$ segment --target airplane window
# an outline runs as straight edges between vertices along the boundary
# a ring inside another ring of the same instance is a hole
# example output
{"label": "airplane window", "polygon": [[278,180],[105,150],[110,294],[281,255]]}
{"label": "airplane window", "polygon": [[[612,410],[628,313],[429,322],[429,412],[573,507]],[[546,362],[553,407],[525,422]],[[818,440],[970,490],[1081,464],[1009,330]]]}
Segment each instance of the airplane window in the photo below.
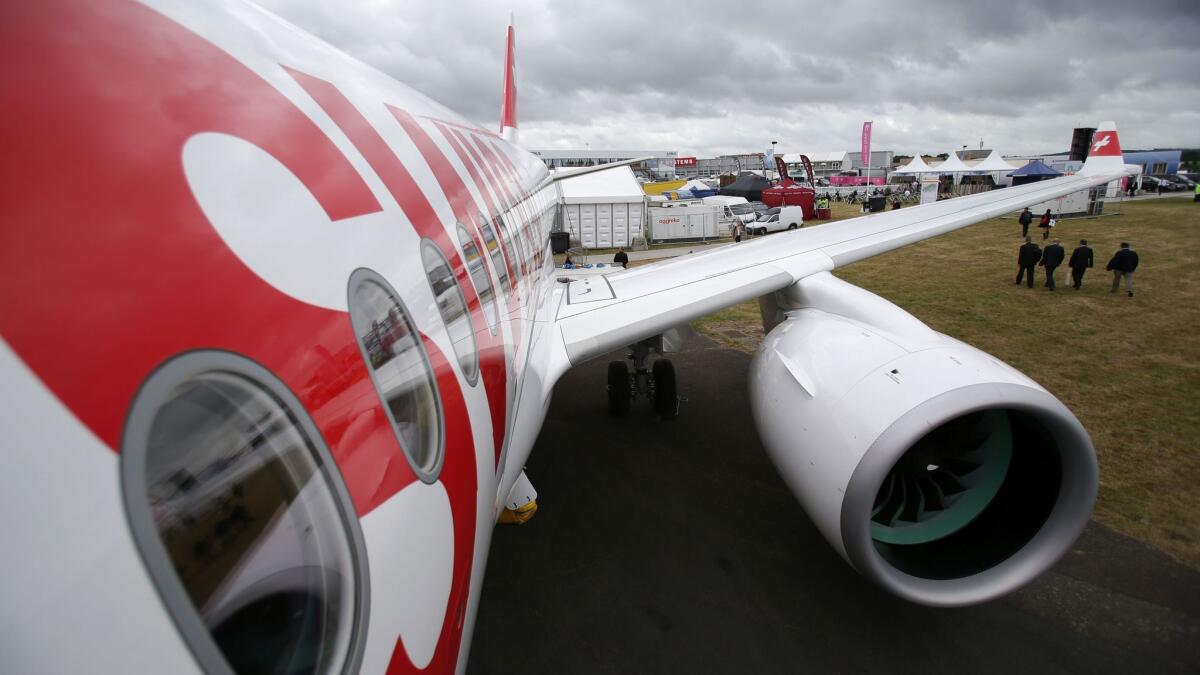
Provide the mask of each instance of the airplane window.
{"label": "airplane window", "polygon": [[511,285],[506,266],[490,221],[481,214],[482,230],[484,238],[484,244],[488,251],[492,259],[494,266],[498,273],[504,294],[507,295],[511,292]]}
{"label": "airplane window", "polygon": [[457,227],[457,231],[464,258],[470,274],[477,295],[480,299],[487,322],[492,333],[496,333],[498,321],[498,315],[494,300],[494,291],[484,261],[483,256],[467,229],[460,223]]}
{"label": "airplane window", "polygon": [[443,440],[440,400],[433,372],[419,334],[396,295],[380,276],[369,270],[361,268],[351,276],[349,305],[351,321],[378,392],[410,465],[422,480],[430,483],[436,480],[443,460],[442,444]]}
{"label": "airplane window", "polygon": [[465,378],[472,385],[476,384],[478,373],[478,355],[472,327],[464,296],[446,259],[435,245],[428,240],[423,242],[421,252],[423,264],[438,310],[446,326]]}
{"label": "airplane window", "polygon": [[367,569],[362,538],[348,493],[314,426],[295,397],[264,368],[227,353],[198,352],[179,357],[158,370],[140,391],[130,415],[122,448],[123,492],[133,531],[166,604],[204,667],[208,672],[335,673],[356,668],[365,638]]}

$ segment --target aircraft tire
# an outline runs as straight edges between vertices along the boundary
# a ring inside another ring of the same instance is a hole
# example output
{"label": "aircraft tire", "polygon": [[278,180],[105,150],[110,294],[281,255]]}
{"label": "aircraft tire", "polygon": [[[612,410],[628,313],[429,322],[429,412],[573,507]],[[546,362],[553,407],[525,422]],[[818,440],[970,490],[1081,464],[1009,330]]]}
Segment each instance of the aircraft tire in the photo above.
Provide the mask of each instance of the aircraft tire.
{"label": "aircraft tire", "polygon": [[678,400],[675,373],[673,364],[669,359],[661,358],[654,362],[652,369],[652,374],[655,384],[655,394],[654,405],[655,413],[663,420],[670,420],[676,418],[678,411]]}
{"label": "aircraft tire", "polygon": [[620,417],[626,415],[630,409],[630,390],[628,369],[623,361],[612,361],[608,363],[607,386],[608,407],[611,415]]}

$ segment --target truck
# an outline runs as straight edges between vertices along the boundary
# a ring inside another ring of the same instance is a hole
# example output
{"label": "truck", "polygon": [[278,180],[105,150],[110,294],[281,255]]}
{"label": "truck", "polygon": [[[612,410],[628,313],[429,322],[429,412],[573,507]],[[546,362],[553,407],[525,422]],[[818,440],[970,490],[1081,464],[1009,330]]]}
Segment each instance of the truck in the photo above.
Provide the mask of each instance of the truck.
{"label": "truck", "polygon": [[733,224],[741,222],[747,229],[752,228],[756,218],[755,211],[746,198],[741,197],[716,195],[703,198],[704,204],[713,204],[721,206],[720,224],[723,229],[732,230]]}

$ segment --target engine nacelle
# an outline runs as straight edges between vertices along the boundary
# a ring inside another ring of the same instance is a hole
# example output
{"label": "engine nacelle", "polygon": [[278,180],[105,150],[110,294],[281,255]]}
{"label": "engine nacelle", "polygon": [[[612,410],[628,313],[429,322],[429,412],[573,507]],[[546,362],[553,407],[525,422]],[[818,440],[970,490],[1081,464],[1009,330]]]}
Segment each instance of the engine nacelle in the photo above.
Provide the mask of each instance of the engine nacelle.
{"label": "engine nacelle", "polygon": [[982,602],[1016,589],[1050,567],[1073,543],[1089,519],[1099,480],[1095,452],[1085,429],[1065,406],[1038,384],[990,355],[934,331],[888,301],[823,272],[764,300],[764,319],[769,322],[772,314],[784,319],[771,331],[750,368],[751,407],[766,449],[794,494],[829,542],[860,572],[901,597],[930,606],[957,606]]}

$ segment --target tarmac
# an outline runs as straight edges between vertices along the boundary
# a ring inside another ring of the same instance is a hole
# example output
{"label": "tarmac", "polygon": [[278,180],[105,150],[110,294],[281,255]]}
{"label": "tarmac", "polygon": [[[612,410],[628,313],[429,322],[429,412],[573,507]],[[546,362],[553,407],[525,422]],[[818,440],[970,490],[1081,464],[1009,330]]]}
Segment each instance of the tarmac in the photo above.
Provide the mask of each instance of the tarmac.
{"label": "tarmac", "polygon": [[956,610],[917,606],[886,593],[855,573],[828,545],[787,490],[760,446],[746,397],[749,356],[692,333],[682,353],[672,355],[683,400],[677,421],[656,421],[646,401],[637,401],[628,418],[610,418],[604,393],[606,361],[624,357],[620,352],[574,368],[561,380],[526,470],[539,494],[539,511],[528,524],[498,526],[493,540],[467,673],[922,673],[1200,673],[1200,573],[1145,544],[1092,522],[1063,561],[1023,589],[990,603]]}

